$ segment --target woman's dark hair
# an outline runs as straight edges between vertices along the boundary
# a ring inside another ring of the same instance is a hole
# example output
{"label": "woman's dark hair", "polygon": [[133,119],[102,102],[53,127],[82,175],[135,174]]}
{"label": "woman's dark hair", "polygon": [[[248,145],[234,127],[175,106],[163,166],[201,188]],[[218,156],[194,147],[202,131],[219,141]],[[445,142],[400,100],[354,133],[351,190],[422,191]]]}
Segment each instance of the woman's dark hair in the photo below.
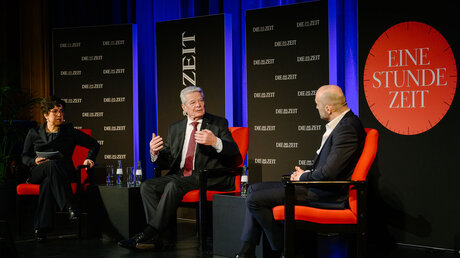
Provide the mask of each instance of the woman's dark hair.
{"label": "woman's dark hair", "polygon": [[50,96],[52,97],[43,98],[41,102],[40,103],[42,114],[46,114],[52,109],[56,106],[58,106],[56,107],[62,106],[63,109],[65,109],[65,102],[59,98],[54,96]]}

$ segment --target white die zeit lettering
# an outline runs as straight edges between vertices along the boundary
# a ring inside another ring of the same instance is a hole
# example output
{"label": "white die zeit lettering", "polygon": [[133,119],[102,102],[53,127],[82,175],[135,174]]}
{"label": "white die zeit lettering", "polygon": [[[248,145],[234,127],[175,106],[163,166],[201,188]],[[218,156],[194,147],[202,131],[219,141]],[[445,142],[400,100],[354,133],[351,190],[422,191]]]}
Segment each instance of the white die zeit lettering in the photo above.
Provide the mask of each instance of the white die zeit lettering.
{"label": "white die zeit lettering", "polygon": [[298,125],[298,131],[320,131],[321,129],[321,125]]}
{"label": "white die zeit lettering", "polygon": [[316,94],[316,90],[302,90],[297,92],[297,96],[301,97],[308,96],[315,96]]}
{"label": "white die zeit lettering", "polygon": [[105,154],[104,157],[105,160],[122,159],[126,159],[126,154]]}
{"label": "white die zeit lettering", "polygon": [[255,125],[254,127],[254,131],[274,131],[276,130],[276,126],[266,125]]}
{"label": "white die zeit lettering", "polygon": [[104,131],[124,131],[126,130],[126,126],[122,125],[124,126],[104,126]]}
{"label": "white die zeit lettering", "polygon": [[115,69],[103,69],[103,74],[124,74],[125,72],[125,68],[119,68]]}
{"label": "white die zeit lettering", "polygon": [[276,163],[276,159],[272,159],[260,158],[255,158],[255,163],[258,164],[273,165],[277,164]]}
{"label": "white die zeit lettering", "polygon": [[82,103],[82,99],[81,98],[77,98],[69,99],[63,98],[62,100],[67,104],[77,104]]}
{"label": "white die zeit lettering", "polygon": [[274,98],[275,96],[275,92],[255,92],[254,94],[254,98]]}
{"label": "white die zeit lettering", "polygon": [[282,41],[275,41],[274,43],[274,47],[282,47],[295,46],[296,44],[296,40],[286,40]]}
{"label": "white die zeit lettering", "polygon": [[313,160],[299,160],[298,163],[299,166],[312,166],[313,164]]}
{"label": "white die zeit lettering", "polygon": [[252,28],[253,32],[264,32],[273,31],[274,29],[274,25],[266,25],[264,26],[260,26],[254,27]]}
{"label": "white die zeit lettering", "polygon": [[109,98],[103,98],[103,102],[106,103],[114,103],[125,102],[125,97],[111,97]]}
{"label": "white die zeit lettering", "polygon": [[275,109],[275,114],[285,115],[286,114],[297,114],[297,110],[299,109],[295,108],[286,108],[284,109]]}
{"label": "white die zeit lettering", "polygon": [[89,84],[82,84],[82,87],[80,88],[85,89],[101,89],[103,88],[103,84],[101,83],[91,83]]}
{"label": "white die zeit lettering", "polygon": [[103,117],[104,113],[105,112],[82,112],[82,117],[86,117],[90,118],[97,117]]}
{"label": "white die zeit lettering", "polygon": [[275,144],[276,148],[288,148],[286,149],[298,148],[298,143],[294,142],[276,142]]}
{"label": "white die zeit lettering", "polygon": [[286,74],[282,75],[275,75],[274,77],[275,81],[279,81],[296,80],[297,78],[297,74]]}

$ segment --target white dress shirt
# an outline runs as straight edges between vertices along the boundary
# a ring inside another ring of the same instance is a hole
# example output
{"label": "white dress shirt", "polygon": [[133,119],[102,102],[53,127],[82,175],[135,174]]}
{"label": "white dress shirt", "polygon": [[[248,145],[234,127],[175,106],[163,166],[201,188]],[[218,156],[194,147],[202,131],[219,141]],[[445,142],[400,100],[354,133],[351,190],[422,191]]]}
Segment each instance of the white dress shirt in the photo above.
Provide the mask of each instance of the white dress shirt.
{"label": "white dress shirt", "polygon": [[340,121],[344,116],[346,113],[350,111],[350,109],[348,109],[335,118],[328,123],[326,125],[326,130],[322,137],[322,140],[320,148],[315,152],[319,155],[320,152],[325,142],[331,133],[335,128]]}

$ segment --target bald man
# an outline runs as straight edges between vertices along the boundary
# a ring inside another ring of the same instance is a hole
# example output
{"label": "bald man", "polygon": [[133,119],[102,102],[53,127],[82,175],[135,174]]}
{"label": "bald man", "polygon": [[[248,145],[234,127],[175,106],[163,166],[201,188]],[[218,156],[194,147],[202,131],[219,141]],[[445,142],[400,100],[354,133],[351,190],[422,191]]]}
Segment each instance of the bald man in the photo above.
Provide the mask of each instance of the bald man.
{"label": "bald man", "polygon": [[[321,118],[327,121],[326,129],[312,167],[304,170],[297,166],[291,176],[291,181],[349,180],[360,156],[364,145],[365,132],[360,120],[348,107],[343,93],[340,87],[333,85],[325,85],[318,89],[315,97],[316,107]],[[265,182],[250,185],[246,202],[247,209],[241,241],[245,242],[236,257],[255,257],[255,246],[260,242],[261,232],[265,233],[272,249],[279,252],[283,250],[283,229],[282,224],[275,221],[272,214],[272,207],[284,204],[284,188],[282,182]],[[324,188],[317,187],[313,188],[296,187],[296,199],[310,206],[319,207],[327,207],[340,209],[345,207],[348,192],[346,187],[330,187]]]}

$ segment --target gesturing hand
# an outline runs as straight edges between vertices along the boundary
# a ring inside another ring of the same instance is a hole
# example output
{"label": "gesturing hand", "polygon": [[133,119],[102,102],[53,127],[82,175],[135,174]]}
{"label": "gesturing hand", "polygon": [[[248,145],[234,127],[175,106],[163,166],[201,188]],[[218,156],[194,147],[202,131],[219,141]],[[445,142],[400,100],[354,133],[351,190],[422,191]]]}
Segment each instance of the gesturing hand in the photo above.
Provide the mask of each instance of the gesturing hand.
{"label": "gesturing hand", "polygon": [[83,165],[88,165],[90,169],[91,168],[94,166],[94,161],[90,160],[91,159],[86,159],[83,163]]}
{"label": "gesturing hand", "polygon": [[158,153],[163,147],[163,140],[161,136],[156,136],[155,133],[152,133],[152,138],[149,144],[150,146],[150,151],[151,155],[155,155],[154,156],[158,155]]}
{"label": "gesturing hand", "polygon": [[213,132],[208,129],[203,129],[205,130],[197,131],[195,134],[195,138],[196,142],[200,144],[212,146],[216,146],[217,142],[217,138],[213,133]]}

